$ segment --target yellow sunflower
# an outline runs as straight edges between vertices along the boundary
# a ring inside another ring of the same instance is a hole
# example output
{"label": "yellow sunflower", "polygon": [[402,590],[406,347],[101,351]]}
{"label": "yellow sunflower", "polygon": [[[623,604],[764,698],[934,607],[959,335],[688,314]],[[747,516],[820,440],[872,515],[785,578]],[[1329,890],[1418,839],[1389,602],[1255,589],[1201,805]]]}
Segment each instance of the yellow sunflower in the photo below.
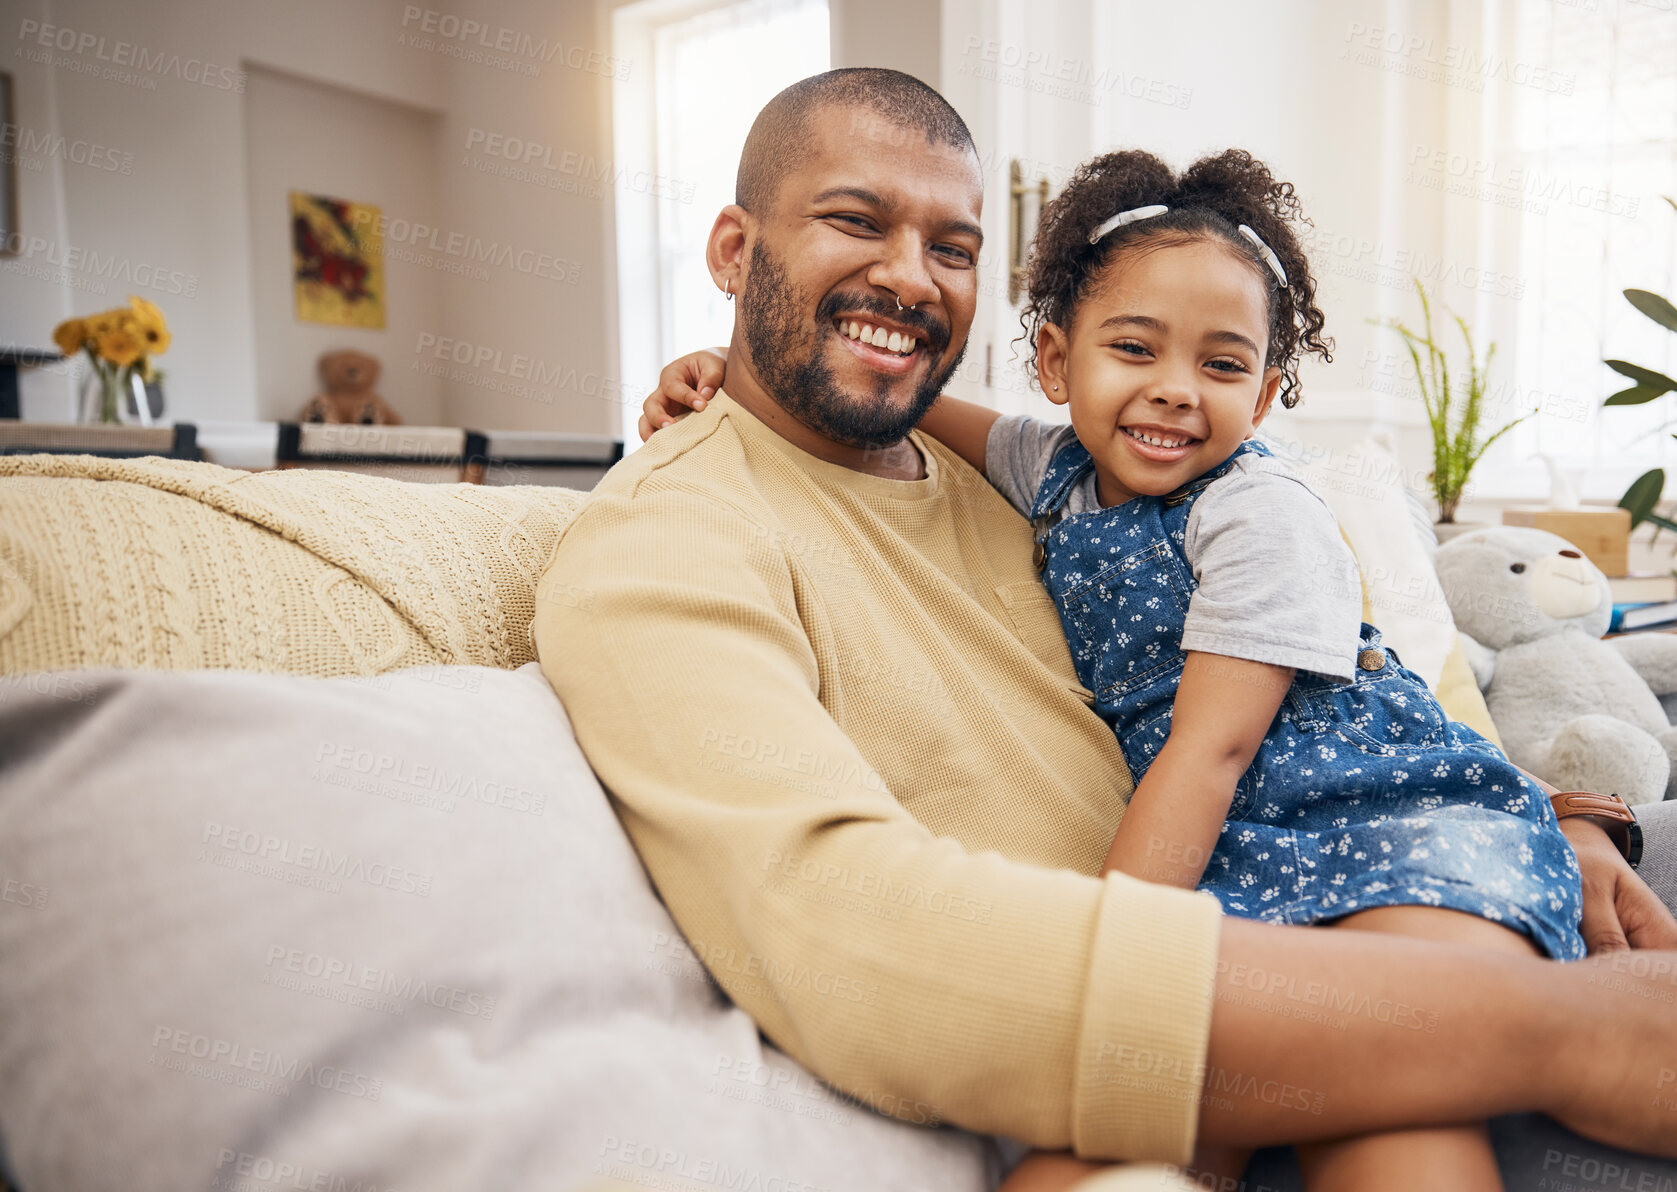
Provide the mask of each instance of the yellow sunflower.
{"label": "yellow sunflower", "polygon": [[66,356],[72,356],[81,349],[88,337],[84,321],[79,318],[71,318],[60,323],[53,331],[52,337],[56,346]]}
{"label": "yellow sunflower", "polygon": [[146,349],[146,341],[136,321],[126,312],[116,312],[117,317],[105,321],[96,337],[96,350],[99,356],[119,367],[131,365],[144,356]]}
{"label": "yellow sunflower", "polygon": [[144,352],[147,357],[166,351],[171,343],[171,336],[162,312],[155,304],[138,296],[131,295],[129,300],[131,305],[131,312],[140,334],[146,345]]}

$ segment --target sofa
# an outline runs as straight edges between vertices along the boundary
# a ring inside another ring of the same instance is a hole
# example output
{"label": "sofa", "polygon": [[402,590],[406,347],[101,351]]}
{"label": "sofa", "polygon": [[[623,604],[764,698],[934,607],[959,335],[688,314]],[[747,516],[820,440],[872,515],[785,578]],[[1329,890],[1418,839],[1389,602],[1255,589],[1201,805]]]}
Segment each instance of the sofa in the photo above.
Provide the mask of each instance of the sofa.
{"label": "sofa", "polygon": [[[660,902],[534,660],[535,583],[582,494],[556,488],[423,485],[325,471],[248,473],[185,461],[20,455],[0,460],[0,1170],[20,1192],[121,1187],[141,1189],[754,1187],[781,1192],[835,1188],[991,1190],[1005,1174],[997,1141],[942,1122],[880,1113],[825,1085],[768,1042],[706,972]],[[1371,591],[1366,614],[1412,647],[1465,716],[1484,717],[1445,625],[1404,580],[1402,601]],[[1366,565],[1401,498],[1346,489],[1341,521]],[[1501,1146],[1553,1150],[1529,1118],[1498,1123]],[[1656,865],[1677,858],[1677,818],[1649,819]],[[588,576],[554,587],[552,599],[589,602]],[[1573,1165],[1595,1152],[1573,1139],[1562,1156]],[[1396,555],[1422,567],[1417,538]]]}

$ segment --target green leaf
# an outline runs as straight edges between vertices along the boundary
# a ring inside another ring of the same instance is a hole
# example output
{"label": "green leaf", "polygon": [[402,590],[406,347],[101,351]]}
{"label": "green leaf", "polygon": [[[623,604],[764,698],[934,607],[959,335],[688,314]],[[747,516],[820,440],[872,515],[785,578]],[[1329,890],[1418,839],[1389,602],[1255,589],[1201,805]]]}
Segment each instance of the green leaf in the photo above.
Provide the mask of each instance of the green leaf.
{"label": "green leaf", "polygon": [[1604,406],[1640,405],[1661,396],[1666,390],[1641,385],[1637,385],[1620,391],[1605,399]]}
{"label": "green leaf", "polygon": [[1632,528],[1651,518],[1654,510],[1662,496],[1665,479],[1664,469],[1656,468],[1645,473],[1632,483],[1618,502],[1618,506],[1628,510],[1632,517]]}
{"label": "green leaf", "polygon": [[1669,519],[1657,514],[1650,514],[1647,519],[1648,523],[1667,530],[1677,531],[1677,523]]}
{"label": "green leaf", "polygon": [[1609,359],[1604,362],[1615,371],[1638,382],[1642,387],[1658,387],[1662,392],[1677,390],[1677,381],[1655,370],[1621,360]]}
{"label": "green leaf", "polygon": [[1670,330],[1677,331],[1677,309],[1666,299],[1649,291],[1634,289],[1626,289],[1623,294],[1633,307],[1650,319]]}

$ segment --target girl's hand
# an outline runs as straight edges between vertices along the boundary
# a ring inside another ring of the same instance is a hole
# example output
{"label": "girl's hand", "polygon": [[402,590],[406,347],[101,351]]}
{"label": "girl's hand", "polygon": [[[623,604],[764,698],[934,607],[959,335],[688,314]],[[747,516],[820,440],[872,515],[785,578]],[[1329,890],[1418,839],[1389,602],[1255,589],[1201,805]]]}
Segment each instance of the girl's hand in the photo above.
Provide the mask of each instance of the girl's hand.
{"label": "girl's hand", "polygon": [[645,400],[637,428],[643,442],[649,440],[655,431],[671,425],[692,412],[704,409],[708,400],[722,385],[725,373],[727,349],[723,347],[690,353],[666,365],[660,372],[658,388]]}

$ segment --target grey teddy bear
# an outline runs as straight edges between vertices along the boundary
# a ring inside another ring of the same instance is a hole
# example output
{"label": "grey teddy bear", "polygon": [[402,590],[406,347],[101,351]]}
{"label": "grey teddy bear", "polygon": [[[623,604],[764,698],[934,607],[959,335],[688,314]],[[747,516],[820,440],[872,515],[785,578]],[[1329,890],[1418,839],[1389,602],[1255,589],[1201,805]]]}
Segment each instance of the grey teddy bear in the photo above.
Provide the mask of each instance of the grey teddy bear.
{"label": "grey teddy bear", "polygon": [[1439,547],[1435,557],[1436,570],[1468,658],[1506,752],[1516,764],[1560,789],[1616,793],[1632,806],[1677,796],[1677,733],[1658,697],[1677,692],[1677,635],[1649,633],[1602,640],[1611,618],[1611,592],[1605,575],[1565,539],[1538,529],[1502,526],[1466,533]]}

